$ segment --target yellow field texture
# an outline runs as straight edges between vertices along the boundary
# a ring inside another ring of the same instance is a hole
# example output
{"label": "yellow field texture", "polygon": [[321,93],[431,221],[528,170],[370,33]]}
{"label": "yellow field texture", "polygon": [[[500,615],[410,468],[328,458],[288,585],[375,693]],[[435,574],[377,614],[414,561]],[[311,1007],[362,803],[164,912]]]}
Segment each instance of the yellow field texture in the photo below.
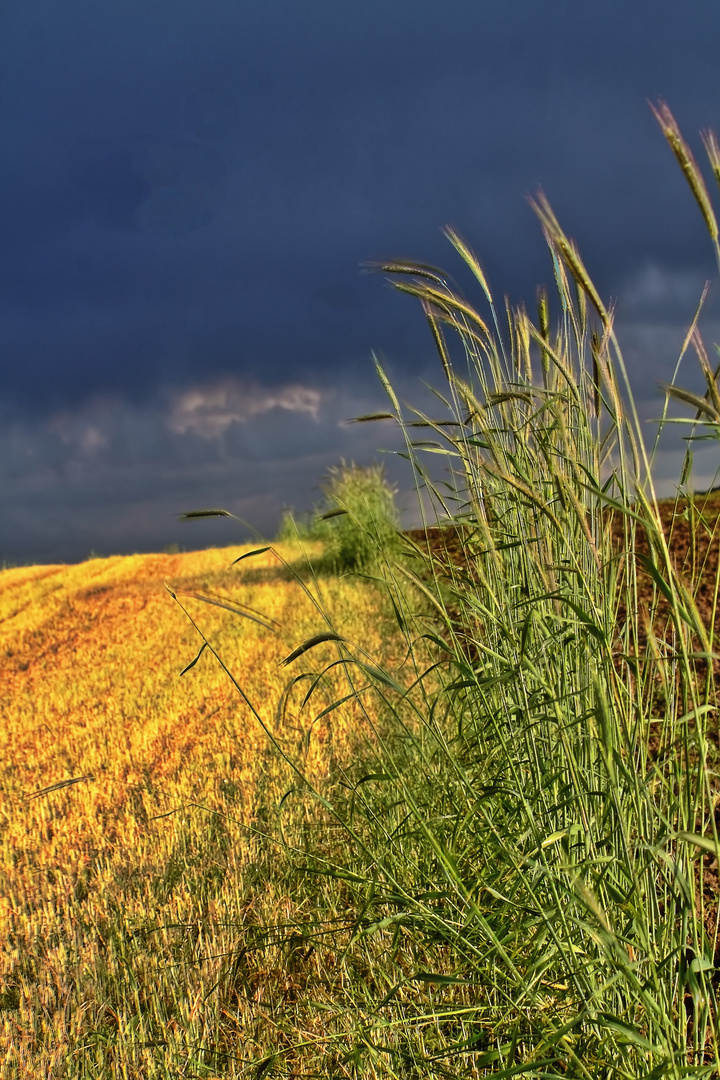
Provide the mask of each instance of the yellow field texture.
{"label": "yellow field texture", "polygon": [[[340,667],[310,707],[300,708],[310,682],[300,682],[277,714],[283,690],[293,676],[337,659],[337,645],[325,642],[285,668],[280,663],[301,641],[330,628],[313,599],[331,614],[332,629],[389,661],[393,628],[372,584],[355,578],[304,576],[304,589],[271,550],[230,565],[250,547],[171,555],[142,555],[91,560],[79,565],[14,568],[0,573],[0,661],[2,672],[0,835],[0,1076],[241,1076],[267,1043],[265,1033],[244,1026],[236,989],[222,990],[229,956],[238,949],[238,926],[267,901],[259,874],[253,829],[263,830],[269,810],[297,779],[208,648],[186,674],[180,675],[203,643],[200,634],[163,585],[167,582],[220,656],[279,745],[320,784],[334,764],[351,754],[363,716],[354,701],[312,722],[326,704],[348,692]],[[293,899],[280,893],[272,899],[278,910]],[[70,779],[78,783],[34,794]]]}

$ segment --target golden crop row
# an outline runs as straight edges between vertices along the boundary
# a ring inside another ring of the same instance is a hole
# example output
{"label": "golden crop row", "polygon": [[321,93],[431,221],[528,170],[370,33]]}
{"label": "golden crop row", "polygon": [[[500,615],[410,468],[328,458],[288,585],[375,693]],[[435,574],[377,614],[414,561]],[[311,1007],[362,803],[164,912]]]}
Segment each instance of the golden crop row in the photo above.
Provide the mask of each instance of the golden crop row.
{"label": "golden crop row", "polygon": [[[341,689],[342,669],[309,707],[300,708],[308,683],[299,683],[280,718],[275,711],[290,677],[338,657],[335,644],[325,643],[286,669],[279,664],[301,640],[328,629],[313,596],[332,613],[333,629],[386,657],[392,638],[372,585],[355,579],[306,577],[309,596],[270,551],[228,567],[247,547],[174,555],[143,555],[92,560],[77,566],[16,568],[0,574],[0,651],[3,673],[3,721],[0,730],[0,935],[4,943],[0,972],[0,1063],[14,1075],[65,1075],[66,1053],[112,1029],[115,1058],[98,1058],[98,1068],[113,1068],[123,1059],[129,1075],[151,1075],[149,1053],[138,1049],[159,1024],[186,1040],[193,995],[202,997],[218,976],[218,961],[196,968],[181,991],[158,990],[179,944],[168,926],[203,925],[208,953],[222,954],[237,944],[228,925],[252,899],[247,868],[253,859],[252,828],[263,827],[265,816],[294,778],[246,703],[207,649],[193,669],[180,677],[203,641],[163,584],[167,582],[216,649],[281,748],[320,780],[334,761],[348,754],[361,720],[357,702],[312,721]],[[127,980],[125,946],[138,932],[156,933],[150,952],[134,951],[132,985]],[[244,607],[245,617],[196,598],[200,596]],[[33,798],[35,792],[71,779],[80,781]]]}

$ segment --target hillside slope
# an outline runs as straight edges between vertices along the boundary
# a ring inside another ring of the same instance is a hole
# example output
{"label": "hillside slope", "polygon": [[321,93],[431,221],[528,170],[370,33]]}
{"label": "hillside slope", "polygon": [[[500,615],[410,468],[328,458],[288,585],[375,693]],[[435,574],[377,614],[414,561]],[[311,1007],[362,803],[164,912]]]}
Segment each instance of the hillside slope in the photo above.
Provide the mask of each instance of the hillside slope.
{"label": "hillside slope", "polygon": [[[323,644],[285,670],[279,663],[302,640],[328,628],[311,596],[320,594],[337,630],[387,658],[393,640],[373,585],[354,578],[306,578],[310,596],[270,551],[228,566],[250,547],[171,555],[143,555],[92,560],[76,566],[41,566],[6,570],[0,574],[0,661],[3,689],[0,752],[0,1074],[10,1076],[114,1075],[151,1076],[154,1068],[176,1069],[193,1030],[201,1042],[221,1019],[223,996],[215,993],[206,1008],[196,1009],[224,971],[224,956],[237,947],[237,927],[257,903],[269,912],[284,899],[271,893],[258,868],[259,849],[252,830],[264,827],[295,778],[253,713],[208,650],[188,673],[180,674],[197,654],[202,638],[163,584],[169,583],[223,659],[279,745],[321,783],[357,742],[363,716],[356,702],[313,721],[338,688],[332,681],[310,709],[300,707],[308,682],[300,683],[276,716],[283,689],[292,677],[338,658],[335,643]],[[174,974],[177,962],[197,964],[197,932],[209,962],[191,967],[181,984]],[[153,1031],[177,1032],[177,1041],[154,1046]],[[233,604],[234,612],[196,598]],[[228,1023],[237,1037],[238,1016]]]}

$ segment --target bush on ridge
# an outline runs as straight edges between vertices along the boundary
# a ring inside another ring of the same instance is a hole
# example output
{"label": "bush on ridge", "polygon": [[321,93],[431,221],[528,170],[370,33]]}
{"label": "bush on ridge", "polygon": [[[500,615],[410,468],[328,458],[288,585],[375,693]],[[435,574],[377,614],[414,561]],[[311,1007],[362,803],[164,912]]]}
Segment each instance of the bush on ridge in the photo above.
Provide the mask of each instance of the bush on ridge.
{"label": "bush on ridge", "polygon": [[377,563],[379,551],[387,558],[398,550],[399,513],[395,504],[396,489],[387,481],[384,466],[376,463],[362,467],[342,460],[340,464],[329,469],[321,485],[325,501],[309,514],[297,517],[290,511],[283,513],[277,539],[281,541],[303,540],[323,542],[326,563],[336,571],[369,571]]}

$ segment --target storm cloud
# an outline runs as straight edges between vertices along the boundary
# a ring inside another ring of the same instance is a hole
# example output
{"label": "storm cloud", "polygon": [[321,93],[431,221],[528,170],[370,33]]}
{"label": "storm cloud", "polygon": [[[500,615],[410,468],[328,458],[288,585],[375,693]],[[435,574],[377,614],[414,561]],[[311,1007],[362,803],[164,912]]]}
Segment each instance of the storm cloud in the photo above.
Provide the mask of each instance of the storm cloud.
{"label": "storm cloud", "polygon": [[[700,158],[699,128],[720,127],[717,58],[720,10],[699,0],[573,5],[564,0],[434,4],[426,0],[340,4],[334,0],[180,3],[7,1],[0,12],[0,242],[0,412],[1,560],[81,559],[90,550],[143,550],[179,541],[175,515],[192,504],[229,503],[262,531],[272,529],[284,503],[311,503],[321,475],[342,455],[369,460],[384,437],[372,426],[338,426],[341,419],[383,404],[370,356],[376,349],[409,398],[438,376],[431,341],[417,306],[362,270],[363,263],[394,255],[444,265],[473,299],[473,284],[440,232],[451,223],[480,255],[496,294],[533,305],[536,284],[552,282],[552,268],[527,197],[542,186],[568,233],[575,237],[602,295],[617,300],[618,327],[645,417],[662,407],[656,383],[668,379],[703,286],[716,272],[702,220],[646,102],[666,99]],[[717,337],[718,308],[711,292],[704,325],[709,347]],[[662,469],[669,478],[679,450],[666,449]]]}

